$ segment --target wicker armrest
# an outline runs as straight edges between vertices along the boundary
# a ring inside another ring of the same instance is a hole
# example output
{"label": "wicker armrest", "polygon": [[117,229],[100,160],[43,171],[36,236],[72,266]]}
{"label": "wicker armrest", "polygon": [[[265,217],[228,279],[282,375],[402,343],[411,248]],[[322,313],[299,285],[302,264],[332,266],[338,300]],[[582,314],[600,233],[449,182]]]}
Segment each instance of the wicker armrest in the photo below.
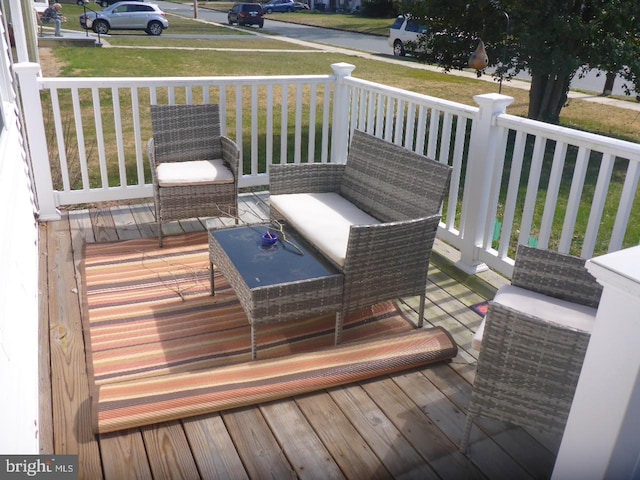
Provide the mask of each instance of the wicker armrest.
{"label": "wicker armrest", "polygon": [[149,161],[152,178],[153,183],[156,185],[158,183],[156,171],[155,145],[154,137],[153,137],[148,140],[147,145],[147,154]]}
{"label": "wicker armrest", "polygon": [[234,141],[229,138],[225,136],[221,136],[220,139],[221,143],[222,159],[228,164],[234,175],[237,181],[240,169],[239,168],[239,158],[240,154],[237,145]]}
{"label": "wicker armrest", "polygon": [[431,251],[441,216],[436,214],[429,217],[363,226],[359,225],[351,227],[347,252],[343,272],[345,276],[345,302],[351,311],[378,301],[403,296],[424,294]]}
{"label": "wicker armrest", "polygon": [[270,189],[271,195],[298,193],[313,193],[336,192],[340,192],[340,186],[345,166],[344,164],[324,164],[315,163],[311,164],[295,164],[273,165],[269,169]]}
{"label": "wicker armrest", "polygon": [[516,256],[511,284],[515,286],[572,302],[597,308],[602,292],[602,288],[588,271],[585,266],[585,259],[552,251],[519,245]]}

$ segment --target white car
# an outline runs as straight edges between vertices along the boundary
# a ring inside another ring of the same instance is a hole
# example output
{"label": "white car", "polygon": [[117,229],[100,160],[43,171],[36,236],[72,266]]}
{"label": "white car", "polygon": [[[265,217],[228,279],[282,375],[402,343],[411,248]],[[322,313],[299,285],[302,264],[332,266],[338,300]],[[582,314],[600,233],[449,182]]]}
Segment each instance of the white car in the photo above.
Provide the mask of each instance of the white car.
{"label": "white car", "polygon": [[164,29],[168,28],[169,24],[166,18],[166,14],[155,4],[143,3],[139,1],[121,1],[110,6],[101,11],[92,11],[79,15],[80,26],[86,30],[90,29],[99,34],[103,35],[107,34],[110,30],[143,30],[149,35],[160,36]]}
{"label": "white car", "polygon": [[412,53],[421,49],[416,49],[416,45],[421,35],[425,35],[429,29],[424,25],[420,25],[416,20],[412,20],[408,17],[399,15],[389,30],[388,44],[393,50],[394,56],[404,56],[408,53]]}

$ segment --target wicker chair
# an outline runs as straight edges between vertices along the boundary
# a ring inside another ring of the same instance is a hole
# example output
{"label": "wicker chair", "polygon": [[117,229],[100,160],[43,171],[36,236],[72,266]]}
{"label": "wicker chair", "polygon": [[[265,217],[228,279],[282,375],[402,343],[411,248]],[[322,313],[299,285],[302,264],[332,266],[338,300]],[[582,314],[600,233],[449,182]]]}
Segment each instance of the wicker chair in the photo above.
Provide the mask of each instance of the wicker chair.
{"label": "wicker chair", "polygon": [[159,246],[163,243],[163,224],[172,221],[196,217],[230,217],[237,218],[239,151],[235,143],[227,137],[221,135],[219,111],[218,105],[151,105],[153,136],[148,142],[147,150],[151,166],[154,189],[155,211],[158,228]]}
{"label": "wicker chair", "polygon": [[603,289],[585,267],[585,259],[521,245],[517,251],[511,285],[501,287],[488,308],[471,399],[468,408],[466,424],[460,449],[466,451],[474,417],[483,416],[505,421],[522,426],[561,434],[564,430],[584,359],[601,294]]}
{"label": "wicker chair", "polygon": [[[336,325],[336,343],[340,343],[343,316],[348,313],[385,301],[405,296],[420,296],[420,306],[418,326],[422,327],[429,260],[439,223],[442,202],[449,185],[451,167],[355,129],[352,136],[346,164],[299,164],[273,165],[270,170],[271,215],[273,219],[287,222],[304,235],[290,212],[282,208],[283,202],[278,197],[288,197],[289,206],[305,202],[305,195],[328,195],[327,203],[354,206],[344,217],[359,218],[344,228],[344,256],[337,257],[317,242],[320,236],[314,235],[307,239],[344,274],[343,308]],[[296,216],[313,229],[324,220],[315,216],[316,212],[303,210]],[[362,211],[379,223],[365,224],[360,222]],[[325,231],[333,234],[333,225],[328,225]],[[300,198],[289,195],[302,194]]]}

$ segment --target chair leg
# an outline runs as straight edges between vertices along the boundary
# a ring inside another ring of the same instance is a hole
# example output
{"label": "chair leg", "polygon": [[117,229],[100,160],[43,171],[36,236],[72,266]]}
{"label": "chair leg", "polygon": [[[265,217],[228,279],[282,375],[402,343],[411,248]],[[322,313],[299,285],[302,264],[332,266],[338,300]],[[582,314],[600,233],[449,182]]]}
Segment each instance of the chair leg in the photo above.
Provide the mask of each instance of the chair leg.
{"label": "chair leg", "polygon": [[464,455],[468,448],[470,434],[472,426],[473,420],[473,415],[467,414],[464,432],[459,448],[459,449]]}
{"label": "chair leg", "polygon": [[422,328],[423,327],[424,319],[424,314],[426,299],[426,290],[420,297],[419,311],[418,314],[419,315],[418,322],[418,328]]}

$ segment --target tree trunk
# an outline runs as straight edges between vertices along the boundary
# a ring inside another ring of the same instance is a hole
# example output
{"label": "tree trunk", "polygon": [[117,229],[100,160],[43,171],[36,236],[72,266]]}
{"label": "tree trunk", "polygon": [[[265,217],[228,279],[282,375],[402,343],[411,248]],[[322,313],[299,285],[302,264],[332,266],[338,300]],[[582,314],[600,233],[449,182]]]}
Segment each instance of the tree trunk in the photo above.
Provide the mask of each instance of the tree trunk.
{"label": "tree trunk", "polygon": [[561,75],[535,74],[532,71],[532,80],[529,97],[529,105],[528,118],[551,123],[558,123],[560,112],[567,100],[569,87],[573,74]]}
{"label": "tree trunk", "polygon": [[606,78],[602,94],[604,96],[610,96],[612,93],[614,85],[616,78],[616,72],[607,72],[606,74]]}

